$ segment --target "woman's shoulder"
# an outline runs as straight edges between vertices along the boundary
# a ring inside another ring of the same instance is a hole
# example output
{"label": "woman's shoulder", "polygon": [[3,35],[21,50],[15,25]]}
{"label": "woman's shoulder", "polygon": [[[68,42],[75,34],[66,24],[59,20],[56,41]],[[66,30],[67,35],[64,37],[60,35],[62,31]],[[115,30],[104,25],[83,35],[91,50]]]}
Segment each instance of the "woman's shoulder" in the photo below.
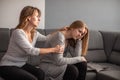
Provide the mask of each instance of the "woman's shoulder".
{"label": "woman's shoulder", "polygon": [[64,39],[64,35],[59,31],[56,31],[58,32],[53,33],[53,37],[57,39]]}
{"label": "woman's shoulder", "polygon": [[14,28],[13,33],[23,32],[23,30],[21,29],[15,29]]}
{"label": "woman's shoulder", "polygon": [[21,29],[15,29],[12,31],[12,35],[19,35],[24,34],[24,31]]}

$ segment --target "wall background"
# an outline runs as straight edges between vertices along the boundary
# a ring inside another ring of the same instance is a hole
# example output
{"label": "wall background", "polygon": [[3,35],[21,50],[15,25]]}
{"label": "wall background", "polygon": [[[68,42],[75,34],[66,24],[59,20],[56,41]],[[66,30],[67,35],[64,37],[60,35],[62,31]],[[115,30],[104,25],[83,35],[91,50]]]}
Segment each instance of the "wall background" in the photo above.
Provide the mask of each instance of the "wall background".
{"label": "wall background", "polygon": [[40,28],[44,28],[45,26],[45,0],[0,0],[0,28],[12,28],[16,27],[17,23],[18,25],[19,15],[20,13],[24,6],[25,6],[29,5],[34,6],[40,9],[42,13],[40,25],[39,29]]}
{"label": "wall background", "polygon": [[45,14],[45,28],[49,29],[50,28],[59,28],[63,26],[71,24],[72,22],[78,19],[83,20],[87,24],[89,29],[98,30],[115,31],[120,31],[120,0],[46,0],[45,5],[46,3]]}
{"label": "wall background", "polygon": [[31,5],[39,8],[42,12],[42,14],[40,24],[38,28],[40,28],[45,29],[43,28],[49,29],[56,28],[60,28],[64,26],[69,25],[74,21],[79,19],[85,21],[88,26],[89,29],[98,30],[115,31],[120,31],[120,0],[0,0],[0,28],[4,27],[5,28],[14,28],[18,23],[19,15],[22,8],[27,5]]}

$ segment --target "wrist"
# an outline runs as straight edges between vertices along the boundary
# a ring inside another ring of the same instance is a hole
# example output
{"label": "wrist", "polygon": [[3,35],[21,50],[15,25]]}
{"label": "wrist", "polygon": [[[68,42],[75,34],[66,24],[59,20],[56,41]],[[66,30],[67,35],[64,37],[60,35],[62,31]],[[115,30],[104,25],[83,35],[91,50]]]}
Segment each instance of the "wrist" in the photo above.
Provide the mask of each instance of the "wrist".
{"label": "wrist", "polygon": [[56,52],[56,49],[55,48],[51,48],[51,52],[54,52],[52,53]]}

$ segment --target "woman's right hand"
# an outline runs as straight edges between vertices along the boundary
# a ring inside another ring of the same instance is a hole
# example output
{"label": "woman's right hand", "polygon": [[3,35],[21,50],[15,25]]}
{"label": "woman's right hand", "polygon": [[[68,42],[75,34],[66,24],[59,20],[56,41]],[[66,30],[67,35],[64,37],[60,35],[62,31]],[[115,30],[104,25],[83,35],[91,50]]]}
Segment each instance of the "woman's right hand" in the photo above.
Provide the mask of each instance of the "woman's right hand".
{"label": "woman's right hand", "polygon": [[58,45],[53,49],[55,49],[55,53],[63,53],[64,51],[64,46],[62,45]]}

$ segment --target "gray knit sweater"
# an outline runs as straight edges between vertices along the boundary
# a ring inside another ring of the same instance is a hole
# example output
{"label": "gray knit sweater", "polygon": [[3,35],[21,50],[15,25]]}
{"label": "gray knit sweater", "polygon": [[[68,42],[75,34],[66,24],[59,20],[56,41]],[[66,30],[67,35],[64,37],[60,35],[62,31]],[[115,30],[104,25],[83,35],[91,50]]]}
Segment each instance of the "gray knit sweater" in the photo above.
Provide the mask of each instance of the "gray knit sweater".
{"label": "gray knit sweater", "polygon": [[[78,43],[77,44],[74,50],[72,47],[69,47],[69,49],[66,49],[64,53],[65,54],[58,54],[52,53],[45,55],[41,55],[40,57],[41,61],[40,65],[39,65],[42,70],[44,70],[45,74],[46,72],[47,79],[50,78],[52,80],[62,80],[63,76],[67,66],[67,64],[74,64],[80,62],[81,62],[81,55],[80,57],[81,53],[81,40],[80,40],[76,42]],[[45,45],[45,47],[52,47],[59,44],[60,45],[64,45],[65,47],[65,39],[64,35],[60,32],[58,32],[54,33],[54,34],[50,36]],[[72,57],[66,57],[66,56],[69,52],[70,50]]]}
{"label": "gray knit sweater", "polygon": [[21,67],[25,64],[28,59],[28,55],[39,55],[40,50],[39,48],[35,48],[34,46],[37,40],[40,41],[44,41],[48,38],[47,37],[43,35],[36,31],[34,36],[33,41],[32,43],[29,42],[27,36],[23,30],[21,29],[18,29],[14,30],[11,36],[7,52],[6,53],[3,57],[0,63],[0,66],[16,66]]}

